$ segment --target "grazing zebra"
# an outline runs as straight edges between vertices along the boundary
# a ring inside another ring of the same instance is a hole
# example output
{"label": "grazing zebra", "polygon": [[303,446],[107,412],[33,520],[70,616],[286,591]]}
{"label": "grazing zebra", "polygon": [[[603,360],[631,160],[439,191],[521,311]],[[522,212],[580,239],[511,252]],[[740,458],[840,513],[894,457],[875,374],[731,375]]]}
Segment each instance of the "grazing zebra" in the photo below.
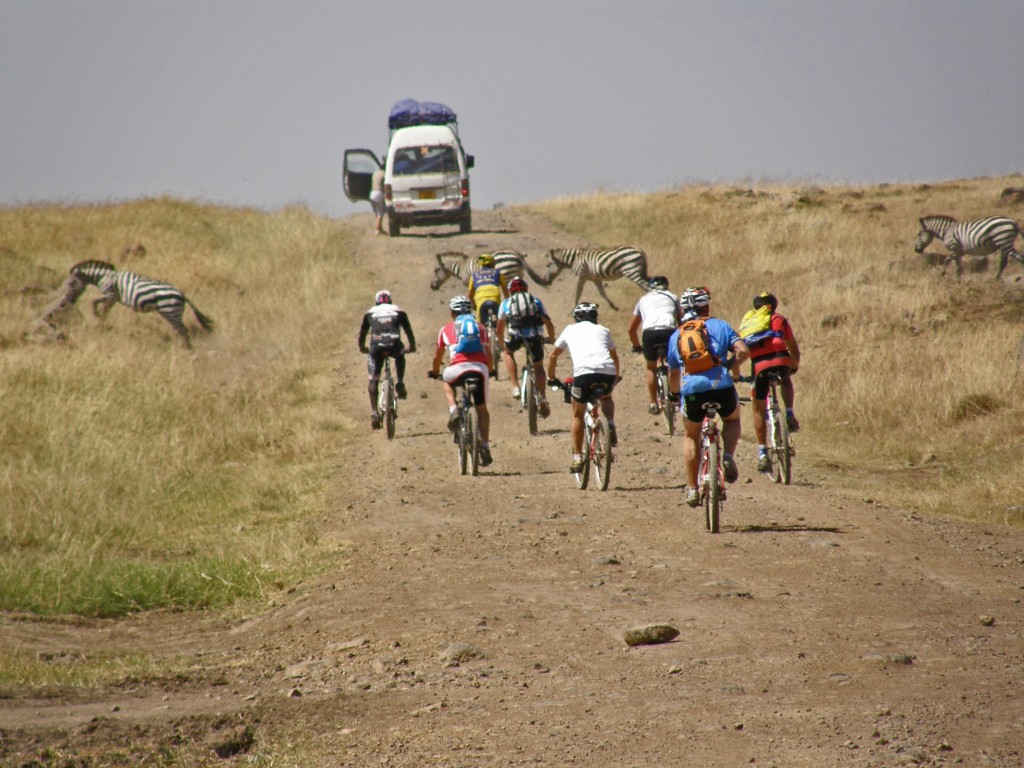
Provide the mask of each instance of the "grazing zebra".
{"label": "grazing zebra", "polygon": [[88,260],[74,265],[69,273],[85,285],[95,284],[103,294],[93,302],[93,314],[104,320],[112,305],[118,301],[133,310],[141,312],[157,311],[178,333],[187,348],[192,349],[188,334],[182,319],[186,303],[190,306],[197,320],[207,333],[213,330],[213,321],[198,310],[195,306],[180,290],[169,284],[151,279],[128,271],[118,271],[112,264],[102,261]]}
{"label": "grazing zebra", "polygon": [[[451,251],[435,254],[439,265],[435,268],[430,286],[432,290],[438,290],[447,279],[453,276],[458,278],[468,285],[472,273],[478,266],[478,257],[458,252]],[[492,253],[496,268],[508,281],[514,276],[522,276],[524,271],[536,283],[543,285],[550,284],[543,277],[532,270],[526,262],[526,255],[510,250],[500,250]]]}
{"label": "grazing zebra", "polygon": [[648,290],[647,258],[643,250],[629,246],[620,246],[612,249],[554,249],[549,252],[548,257],[546,278],[549,283],[566,268],[571,269],[577,276],[577,285],[574,306],[579,303],[585,281],[595,282],[599,292],[613,310],[618,309],[605,292],[604,283],[626,276],[645,291]]}
{"label": "grazing zebra", "polygon": [[1003,217],[991,217],[983,219],[959,222],[951,217],[943,215],[925,216],[919,220],[920,228],[914,249],[920,255],[934,238],[941,240],[950,252],[943,264],[943,276],[950,262],[955,260],[958,277],[962,274],[962,255],[987,255],[1000,251],[1000,258],[996,279],[1000,278],[1011,256],[1024,264],[1024,255],[1015,249],[1014,243],[1021,230],[1018,224],[1011,219]]}

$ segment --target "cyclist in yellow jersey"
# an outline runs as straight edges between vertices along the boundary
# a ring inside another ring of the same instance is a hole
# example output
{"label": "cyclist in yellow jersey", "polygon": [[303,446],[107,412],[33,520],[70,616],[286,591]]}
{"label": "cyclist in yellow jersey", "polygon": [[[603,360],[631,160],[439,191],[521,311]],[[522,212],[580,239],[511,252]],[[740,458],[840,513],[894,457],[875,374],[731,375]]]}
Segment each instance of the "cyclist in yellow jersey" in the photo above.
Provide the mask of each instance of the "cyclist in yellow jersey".
{"label": "cyclist in yellow jersey", "polygon": [[496,268],[493,256],[487,252],[479,257],[477,269],[473,271],[469,281],[467,295],[477,311],[478,322],[487,326],[487,315],[492,315],[496,318],[501,300],[508,297],[509,293],[504,275]]}

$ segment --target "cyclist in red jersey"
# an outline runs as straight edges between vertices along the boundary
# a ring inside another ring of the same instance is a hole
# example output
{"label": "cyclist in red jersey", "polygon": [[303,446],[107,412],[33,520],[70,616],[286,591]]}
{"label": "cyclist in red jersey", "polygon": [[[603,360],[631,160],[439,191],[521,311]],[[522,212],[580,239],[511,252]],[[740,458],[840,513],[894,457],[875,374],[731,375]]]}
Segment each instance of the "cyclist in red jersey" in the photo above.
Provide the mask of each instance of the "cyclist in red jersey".
{"label": "cyclist in red jersey", "polygon": [[769,387],[768,372],[777,372],[781,378],[781,392],[786,411],[786,422],[791,433],[799,430],[799,423],[794,413],[795,392],[791,376],[798,369],[800,362],[800,348],[788,319],[777,312],[778,300],[772,293],[764,292],[753,298],[753,306],[755,310],[766,306],[771,308],[771,318],[769,328],[762,338],[749,344],[754,384],[752,393],[754,429],[758,443],[758,471],[770,471],[771,465],[766,446],[766,420],[767,408],[766,401]]}

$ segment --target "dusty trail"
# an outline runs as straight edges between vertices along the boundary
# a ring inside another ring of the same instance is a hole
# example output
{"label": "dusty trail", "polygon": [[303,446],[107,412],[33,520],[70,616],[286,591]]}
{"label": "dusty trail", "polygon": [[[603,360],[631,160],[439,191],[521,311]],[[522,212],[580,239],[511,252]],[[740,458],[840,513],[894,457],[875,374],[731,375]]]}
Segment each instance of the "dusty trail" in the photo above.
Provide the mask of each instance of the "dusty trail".
{"label": "dusty trail", "polygon": [[[346,539],[354,550],[345,567],[276,600],[265,614],[236,626],[203,617],[150,616],[126,622],[0,623],[3,640],[64,654],[103,647],[139,649],[156,656],[194,653],[198,672],[182,680],[50,701],[0,700],[0,727],[8,737],[0,758],[22,757],[43,743],[82,752],[132,741],[158,743],[183,733],[212,749],[252,725],[257,740],[286,740],[315,755],[317,765],[565,766],[740,765],[815,766],[941,764],[1021,765],[1024,534],[911,515],[831,491],[829,479],[797,462],[794,487],[780,488],[754,473],[751,443],[740,444],[741,481],[730,488],[720,536],[704,533],[699,514],[681,505],[680,448],[645,411],[640,361],[628,353],[626,325],[637,291],[631,284],[612,288],[621,312],[601,315],[622,348],[627,377],[618,391],[620,446],[609,492],[577,491],[568,472],[567,407],[558,405],[533,438],[503,379],[492,387],[494,464],[476,478],[458,476],[439,386],[422,376],[454,283],[433,294],[427,287],[435,251],[478,252],[506,246],[530,253],[538,270],[544,249],[576,243],[515,210],[475,213],[479,233],[458,237],[373,238],[369,218],[354,217],[361,254],[412,317],[422,351],[410,359],[410,399],[403,404],[395,441],[370,433],[338,471],[339,508],[323,521],[324,534]],[[341,369],[342,406],[359,423],[366,422],[363,360],[351,354]],[[623,631],[648,622],[671,622],[682,634],[667,645],[626,649]],[[560,326],[567,319],[573,286],[564,276],[550,289],[538,289]],[[483,657],[457,661],[444,657],[469,647]],[[361,306],[339,326],[353,327]]]}

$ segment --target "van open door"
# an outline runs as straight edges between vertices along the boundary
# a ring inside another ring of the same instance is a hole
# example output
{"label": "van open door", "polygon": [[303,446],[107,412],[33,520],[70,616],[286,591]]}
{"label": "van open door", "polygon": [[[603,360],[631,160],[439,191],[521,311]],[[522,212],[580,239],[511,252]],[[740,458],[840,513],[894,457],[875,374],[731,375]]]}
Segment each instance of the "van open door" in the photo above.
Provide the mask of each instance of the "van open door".
{"label": "van open door", "polygon": [[347,149],[344,154],[343,181],[345,194],[351,202],[368,201],[371,190],[371,182],[373,173],[383,169],[382,161],[370,150],[366,149]]}

